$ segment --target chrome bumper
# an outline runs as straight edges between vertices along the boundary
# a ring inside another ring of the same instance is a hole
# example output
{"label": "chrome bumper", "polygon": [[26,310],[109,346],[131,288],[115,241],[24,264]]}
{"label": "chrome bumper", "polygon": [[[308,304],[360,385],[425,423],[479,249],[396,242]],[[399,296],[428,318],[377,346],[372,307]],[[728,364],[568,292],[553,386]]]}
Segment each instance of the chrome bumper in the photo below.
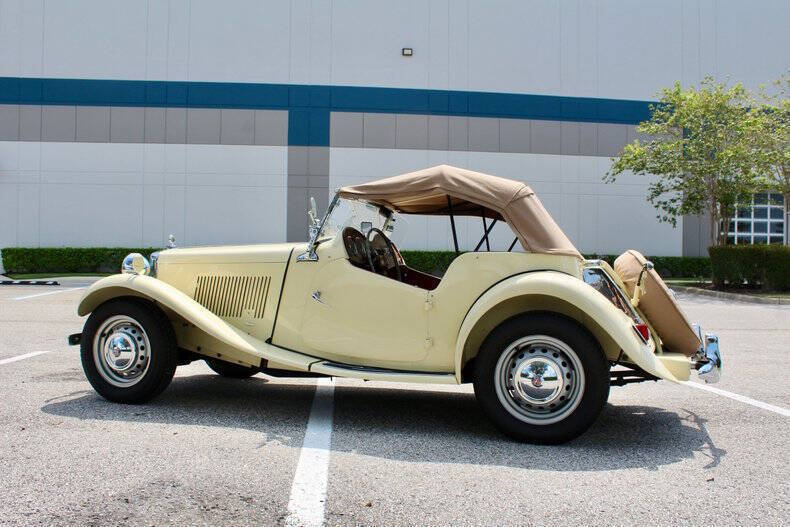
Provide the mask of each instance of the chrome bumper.
{"label": "chrome bumper", "polygon": [[722,363],[719,347],[719,340],[718,336],[712,333],[705,333],[704,338],[701,328],[695,323],[693,327],[697,334],[701,343],[701,347],[692,357],[693,364],[698,373],[698,377],[708,383],[717,383],[720,379]]}

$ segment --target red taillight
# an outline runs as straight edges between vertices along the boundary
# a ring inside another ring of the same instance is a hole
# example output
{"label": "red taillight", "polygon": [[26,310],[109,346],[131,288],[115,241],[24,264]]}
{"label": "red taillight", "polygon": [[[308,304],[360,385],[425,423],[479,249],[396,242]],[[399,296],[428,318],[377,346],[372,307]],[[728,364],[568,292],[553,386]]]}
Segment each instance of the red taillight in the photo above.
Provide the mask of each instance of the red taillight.
{"label": "red taillight", "polygon": [[649,340],[650,335],[649,333],[649,329],[647,325],[643,323],[633,325],[633,327],[637,333],[646,344]]}

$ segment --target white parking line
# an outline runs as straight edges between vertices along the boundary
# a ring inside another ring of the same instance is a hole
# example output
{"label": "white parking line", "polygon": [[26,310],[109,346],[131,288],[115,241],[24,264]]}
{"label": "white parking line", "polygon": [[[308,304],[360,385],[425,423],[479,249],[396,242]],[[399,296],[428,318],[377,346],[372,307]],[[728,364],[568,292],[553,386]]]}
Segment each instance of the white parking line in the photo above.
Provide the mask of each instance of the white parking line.
{"label": "white parking line", "polygon": [[773,405],[757,400],[741,395],[703,384],[696,383],[691,381],[682,382],[687,386],[713,393],[766,410],[777,413],[786,417],[790,417],[790,410],[785,408]]}
{"label": "white parking line", "polygon": [[288,505],[288,513],[285,525],[310,527],[323,525],[332,432],[334,380],[329,378],[320,378],[317,383],[314,398],[300,455],[296,469]]}
{"label": "white parking line", "polygon": [[4,359],[0,359],[0,365],[11,363],[25,359],[44,354],[45,354],[50,352],[54,350],[49,350],[45,351],[40,351],[32,352]]}
{"label": "white parking line", "polygon": [[62,289],[54,291],[44,292],[46,293],[40,293],[18,297],[11,298],[11,300],[23,300],[38,297],[56,294],[85,288],[85,286],[80,287],[75,287],[66,289]]}

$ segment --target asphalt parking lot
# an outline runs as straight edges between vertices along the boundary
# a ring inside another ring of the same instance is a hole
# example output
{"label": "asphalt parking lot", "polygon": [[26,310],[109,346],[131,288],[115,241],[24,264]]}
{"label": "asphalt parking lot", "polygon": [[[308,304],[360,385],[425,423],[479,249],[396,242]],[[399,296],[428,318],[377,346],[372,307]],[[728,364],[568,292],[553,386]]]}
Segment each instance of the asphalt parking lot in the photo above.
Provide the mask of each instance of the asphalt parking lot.
{"label": "asphalt parking lot", "polygon": [[614,388],[604,413],[589,432],[567,445],[548,447],[516,443],[502,437],[479,412],[470,386],[446,387],[306,379],[281,380],[258,375],[246,380],[221,379],[200,362],[179,369],[171,386],[153,402],[135,407],[110,403],[95,395],[82,374],[77,349],[66,346],[65,335],[80,331],[83,321],[74,312],[81,290],[68,287],[1,286],[0,296],[0,525],[295,525],[324,520],[327,525],[565,524],[737,524],[784,525],[790,523],[790,392],[787,362],[790,351],[790,306],[758,305],[687,296],[680,299],[689,316],[719,334],[724,356],[725,373],[716,393],[661,381]]}

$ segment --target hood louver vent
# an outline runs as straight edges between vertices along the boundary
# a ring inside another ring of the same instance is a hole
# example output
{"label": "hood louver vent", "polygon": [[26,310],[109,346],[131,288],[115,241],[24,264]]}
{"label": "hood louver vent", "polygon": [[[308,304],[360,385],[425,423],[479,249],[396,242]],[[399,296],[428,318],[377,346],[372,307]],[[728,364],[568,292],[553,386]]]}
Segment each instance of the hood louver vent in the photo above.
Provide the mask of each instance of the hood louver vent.
{"label": "hood louver vent", "polygon": [[199,275],[197,280],[194,299],[217,316],[224,318],[239,318],[243,316],[251,318],[263,318],[265,308],[271,280],[270,276],[223,276]]}

